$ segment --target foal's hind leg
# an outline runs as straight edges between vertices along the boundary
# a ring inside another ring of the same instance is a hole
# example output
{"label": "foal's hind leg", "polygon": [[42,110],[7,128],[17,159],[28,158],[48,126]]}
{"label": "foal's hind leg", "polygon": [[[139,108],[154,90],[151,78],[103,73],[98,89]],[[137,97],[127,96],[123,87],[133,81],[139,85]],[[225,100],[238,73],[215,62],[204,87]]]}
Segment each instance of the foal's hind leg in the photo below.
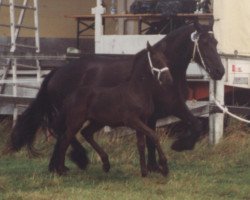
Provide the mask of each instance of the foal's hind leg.
{"label": "foal's hind leg", "polygon": [[136,132],[137,140],[137,145],[140,158],[141,173],[142,177],[146,177],[148,172],[147,170],[145,156],[145,139],[144,134],[140,133],[141,132]]}
{"label": "foal's hind leg", "polygon": [[[148,137],[146,137],[146,142],[148,153],[148,158],[147,167],[148,171],[159,172],[160,170],[160,168],[156,160],[156,156],[155,147],[154,141],[153,141]],[[153,130],[155,130],[156,126],[156,121],[155,119],[151,119],[150,121],[149,119],[148,126]]]}
{"label": "foal's hind leg", "polygon": [[103,163],[103,169],[106,173],[107,172],[110,170],[110,165],[108,155],[99,145],[94,139],[93,137],[94,133],[101,129],[104,126],[94,122],[91,122],[86,128],[81,131],[81,133],[88,143],[93,147],[100,157]]}

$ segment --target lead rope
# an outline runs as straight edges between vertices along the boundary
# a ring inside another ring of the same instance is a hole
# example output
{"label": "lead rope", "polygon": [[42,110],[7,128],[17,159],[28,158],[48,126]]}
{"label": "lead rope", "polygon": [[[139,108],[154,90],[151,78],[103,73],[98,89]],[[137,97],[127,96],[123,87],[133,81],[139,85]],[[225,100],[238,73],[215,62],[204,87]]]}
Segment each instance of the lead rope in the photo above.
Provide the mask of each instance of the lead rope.
{"label": "lead rope", "polygon": [[150,54],[149,50],[147,53],[149,62],[151,69],[152,74],[154,74],[154,71],[158,73],[157,78],[159,81],[161,73],[165,71],[169,71],[169,68],[167,67],[165,67],[161,69],[156,68],[153,66]]}
{"label": "lead rope", "polygon": [[250,120],[245,119],[234,114],[230,112],[229,111],[227,107],[226,106],[222,106],[218,100],[214,98],[214,101],[216,105],[223,113],[223,114],[227,114],[232,117],[242,122],[249,123],[250,123]]}

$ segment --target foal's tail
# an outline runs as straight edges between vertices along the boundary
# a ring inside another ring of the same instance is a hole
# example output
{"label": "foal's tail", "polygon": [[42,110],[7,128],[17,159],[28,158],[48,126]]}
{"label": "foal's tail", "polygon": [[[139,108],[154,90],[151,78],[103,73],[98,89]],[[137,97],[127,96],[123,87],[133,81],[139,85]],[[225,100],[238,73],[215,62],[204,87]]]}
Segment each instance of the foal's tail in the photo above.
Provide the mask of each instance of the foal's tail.
{"label": "foal's tail", "polygon": [[28,152],[32,154],[33,155],[37,155],[37,151],[33,148],[33,143],[35,139],[36,133],[39,128],[42,124],[46,118],[47,114],[49,110],[49,101],[47,93],[47,86],[50,79],[53,75],[55,70],[54,70],[48,74],[45,78],[36,97],[33,101],[23,113],[19,116],[15,125],[10,135],[7,148],[5,149],[5,153],[9,153],[19,151],[22,147],[27,146]]}

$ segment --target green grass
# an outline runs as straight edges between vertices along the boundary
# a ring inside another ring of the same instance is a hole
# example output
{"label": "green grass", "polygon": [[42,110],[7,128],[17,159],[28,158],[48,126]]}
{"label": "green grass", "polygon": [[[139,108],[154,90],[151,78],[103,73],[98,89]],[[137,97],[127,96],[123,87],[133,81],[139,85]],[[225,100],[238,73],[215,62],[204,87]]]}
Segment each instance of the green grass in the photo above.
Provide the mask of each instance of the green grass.
{"label": "green grass", "polygon": [[[163,148],[169,160],[170,175],[166,178],[156,173],[149,174],[147,178],[141,178],[138,157],[134,135],[125,136],[122,129],[121,133],[115,136],[112,134],[98,134],[96,138],[109,154],[111,163],[111,170],[107,174],[102,171],[101,162],[95,152],[83,141],[83,145],[88,146],[91,163],[86,171],[79,170],[74,164],[67,160],[66,165],[71,169],[67,175],[62,177],[49,173],[47,169],[50,156],[53,146],[53,142],[44,142],[44,137],[37,137],[38,146],[43,148],[43,155],[38,158],[29,158],[25,150],[10,156],[0,156],[0,199],[9,200],[48,200],[52,199],[57,200],[76,200],[80,199],[107,200],[115,200],[119,199],[123,200],[155,200],[163,200],[167,199],[174,200],[188,200],[229,199],[236,200],[234,199],[250,200],[250,128],[243,124],[237,123],[233,121],[227,129],[225,137],[221,143],[214,147],[208,146],[206,137],[199,143],[194,151],[179,153],[172,151],[170,147],[172,140],[163,134],[159,132],[161,139]],[[9,133],[10,129],[10,123],[5,121],[0,124],[0,149],[3,149],[6,142],[6,137]]]}

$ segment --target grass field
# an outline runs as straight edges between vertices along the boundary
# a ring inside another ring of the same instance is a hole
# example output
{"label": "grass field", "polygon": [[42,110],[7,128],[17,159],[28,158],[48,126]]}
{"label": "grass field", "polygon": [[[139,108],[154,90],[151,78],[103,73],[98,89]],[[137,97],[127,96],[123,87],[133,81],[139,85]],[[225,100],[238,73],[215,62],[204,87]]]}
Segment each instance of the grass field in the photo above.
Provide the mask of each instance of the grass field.
{"label": "grass field", "polygon": [[[239,199],[250,200],[250,128],[243,124],[237,123],[233,121],[227,129],[224,140],[218,145],[214,147],[207,145],[207,137],[199,142],[194,151],[179,153],[172,151],[170,147],[172,140],[168,138],[165,134],[159,133],[164,150],[169,160],[170,174],[167,178],[163,177],[159,174],[153,173],[145,178],[141,178],[138,157],[134,135],[129,135],[123,138],[123,133],[117,136],[110,134],[98,134],[96,138],[109,154],[111,163],[111,170],[107,174],[102,171],[101,163],[98,157],[83,140],[83,144],[89,149],[89,155],[91,163],[86,171],[82,171],[69,161],[65,164],[71,169],[66,176],[61,177],[49,173],[47,169],[48,164],[53,145],[53,142],[45,142],[43,137],[38,137],[38,146],[43,148],[43,155],[38,158],[29,158],[26,151],[24,150],[14,155],[0,157],[0,199],[9,200],[48,200],[52,199],[57,200],[76,200],[80,199],[107,200],[159,200],[163,199],[180,200],[204,200],[211,199],[216,200],[223,199]],[[5,121],[0,124],[0,150],[4,147],[5,142],[11,126],[9,121]]]}

